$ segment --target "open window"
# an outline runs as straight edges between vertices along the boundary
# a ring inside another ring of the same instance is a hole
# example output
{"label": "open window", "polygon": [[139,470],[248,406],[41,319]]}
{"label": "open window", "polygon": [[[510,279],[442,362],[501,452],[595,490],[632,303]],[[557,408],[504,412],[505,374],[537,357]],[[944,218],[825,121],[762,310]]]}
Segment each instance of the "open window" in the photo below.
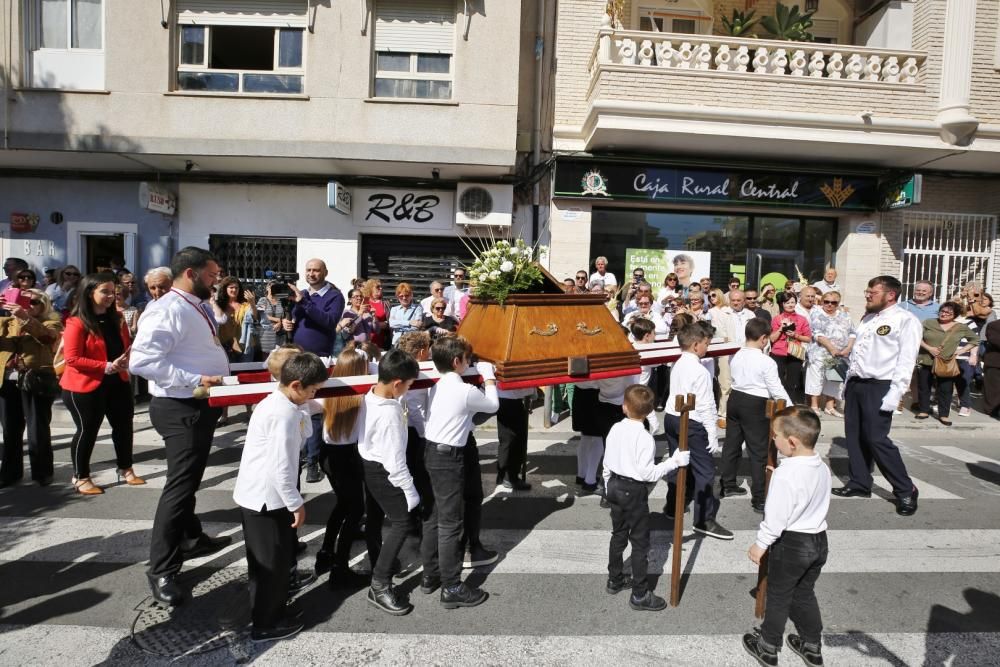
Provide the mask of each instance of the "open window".
{"label": "open window", "polygon": [[269,0],[261,2],[243,2],[221,3],[210,0],[178,0],[177,33],[178,40],[176,89],[184,91],[247,94],[304,94],[304,34],[306,26],[306,3],[301,0]]}
{"label": "open window", "polygon": [[26,4],[26,44],[29,54],[29,69],[27,82],[31,87],[75,90],[103,90],[105,85],[104,20],[104,0],[27,0]]}
{"label": "open window", "polygon": [[432,99],[443,100],[452,99],[453,90],[455,26],[456,8],[454,0],[378,0],[375,7],[376,15],[374,41],[374,68],[373,97]]}

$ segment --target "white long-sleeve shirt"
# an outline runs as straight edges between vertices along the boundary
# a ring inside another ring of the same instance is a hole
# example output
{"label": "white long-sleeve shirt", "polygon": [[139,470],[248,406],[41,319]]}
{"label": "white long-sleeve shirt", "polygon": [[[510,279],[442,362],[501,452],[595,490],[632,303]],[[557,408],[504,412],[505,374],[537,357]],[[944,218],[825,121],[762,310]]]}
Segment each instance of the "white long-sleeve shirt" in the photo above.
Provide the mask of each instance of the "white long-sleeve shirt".
{"label": "white long-sleeve shirt", "polygon": [[279,388],[257,405],[250,418],[233,495],[234,501],[240,506],[253,511],[274,510],[283,507],[292,513],[303,505],[303,499],[298,489],[300,449],[313,430],[308,412],[292,402]]}
{"label": "white long-sleeve shirt", "polygon": [[131,349],[129,368],[131,373],[150,380],[150,393],[155,397],[192,398],[195,389],[200,385],[202,376],[229,376],[228,356],[216,338],[217,329],[211,309],[193,295],[174,288],[151,305],[144,315]]}
{"label": "white long-sleeve shirt", "polygon": [[856,330],[857,337],[851,352],[847,379],[855,377],[890,381],[890,389],[882,400],[881,411],[890,411],[895,409],[909,385],[922,339],[922,323],[911,313],[894,304],[877,313],[865,314]]}
{"label": "white long-sleeve shirt", "polygon": [[827,530],[827,517],[831,495],[831,471],[816,453],[806,456],[783,457],[771,477],[765,504],[764,518],[760,523],[755,542],[761,549],[767,549],[785,531],[814,534]]}
{"label": "white long-sleeve shirt", "polygon": [[709,372],[702,364],[702,360],[692,352],[684,351],[671,369],[669,398],[666,405],[666,412],[675,416],[680,416],[675,407],[675,395],[695,394],[695,408],[690,414],[690,418],[700,423],[707,431],[709,446],[714,446],[718,439],[717,428],[717,408],[714,396],[712,377]]}
{"label": "white long-sleeve shirt", "polygon": [[447,372],[441,376],[440,380],[430,389],[429,394],[425,432],[426,441],[460,447],[464,446],[473,427],[473,415],[477,413],[494,413],[500,408],[496,384],[488,384],[481,390],[465,383],[461,376],[454,372]]}
{"label": "white long-sleeve shirt", "polygon": [[359,419],[363,424],[358,447],[360,456],[365,460],[379,463],[387,470],[389,483],[402,490],[406,497],[409,511],[413,509],[419,504],[419,495],[416,490],[413,479],[406,463],[407,426],[401,401],[378,396],[374,391],[369,391],[364,398],[363,405]]}
{"label": "white long-sleeve shirt", "polygon": [[730,371],[732,379],[732,390],[767,399],[784,399],[787,405],[792,405],[792,401],[780,381],[777,368],[776,362],[757,348],[745,347],[738,351],[732,358],[730,362]]}
{"label": "white long-sleeve shirt", "polygon": [[613,425],[606,440],[603,477],[606,487],[612,472],[642,482],[655,482],[678,467],[668,457],[658,464],[654,464],[655,444],[653,437],[645,428],[642,422],[627,418]]}
{"label": "white long-sleeve shirt", "polygon": [[425,436],[426,417],[429,389],[411,389],[406,393],[404,398],[407,410],[406,409],[408,427],[414,428],[421,437]]}

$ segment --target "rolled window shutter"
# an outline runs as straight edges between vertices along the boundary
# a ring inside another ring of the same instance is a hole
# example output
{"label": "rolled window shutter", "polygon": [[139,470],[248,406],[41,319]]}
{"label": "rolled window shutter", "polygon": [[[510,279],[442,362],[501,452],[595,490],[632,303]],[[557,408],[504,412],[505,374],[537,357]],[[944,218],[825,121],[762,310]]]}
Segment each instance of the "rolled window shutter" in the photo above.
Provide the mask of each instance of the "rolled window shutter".
{"label": "rolled window shutter", "polygon": [[376,5],[375,40],[375,50],[385,52],[454,53],[456,6],[454,0],[377,0]]}
{"label": "rolled window shutter", "polygon": [[307,24],[307,0],[177,0],[177,20],[179,24],[190,25],[237,25],[306,28]]}

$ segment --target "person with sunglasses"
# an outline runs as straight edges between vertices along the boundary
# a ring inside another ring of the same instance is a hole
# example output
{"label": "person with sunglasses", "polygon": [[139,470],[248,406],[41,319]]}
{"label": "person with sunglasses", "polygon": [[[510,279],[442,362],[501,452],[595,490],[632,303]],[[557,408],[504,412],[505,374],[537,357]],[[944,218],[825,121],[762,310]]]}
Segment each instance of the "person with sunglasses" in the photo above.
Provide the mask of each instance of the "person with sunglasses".
{"label": "person with sunglasses", "polygon": [[760,295],[758,301],[758,306],[768,312],[772,318],[780,313],[780,308],[776,300],[776,287],[771,283],[764,283],[761,287]]}
{"label": "person with sunglasses", "polygon": [[431,302],[429,311],[423,316],[422,328],[430,334],[433,340],[447,333],[453,333],[458,328],[458,321],[453,317],[447,314],[447,303],[443,297],[436,297]]}
{"label": "person with sunglasses", "polygon": [[17,287],[17,274],[30,268],[28,264],[24,259],[15,257],[10,257],[5,260],[3,267],[6,278],[0,281],[0,293],[12,286]]}
{"label": "person with sunglasses", "polygon": [[805,381],[805,392],[810,398],[811,409],[818,413],[820,409],[820,397],[824,399],[823,412],[835,418],[844,417],[836,408],[836,402],[841,393],[843,378],[846,373],[846,365],[856,338],[855,327],[849,315],[840,309],[842,297],[838,291],[832,289],[822,296],[821,309],[813,309],[810,321],[814,342],[809,346],[808,351]]}
{"label": "person with sunglasses", "polygon": [[759,299],[759,293],[757,289],[749,288],[744,291],[745,301],[745,308],[753,313],[754,317],[760,318],[770,323],[772,316],[770,312],[760,306]]}
{"label": "person with sunglasses", "polygon": [[37,282],[37,277],[33,270],[29,269],[25,269],[17,273],[15,277],[15,281],[12,285],[22,290],[35,289]]}
{"label": "person with sunglasses", "polygon": [[23,477],[23,454],[24,432],[27,426],[28,453],[32,479],[43,487],[52,483],[54,472],[50,425],[54,400],[58,393],[58,382],[54,368],[54,351],[63,329],[61,318],[52,308],[49,298],[40,290],[31,289],[24,292],[29,299],[27,307],[15,303],[7,304],[0,299],[0,306],[9,311],[12,315],[0,318],[0,367],[7,368],[11,366],[17,371],[16,380],[12,374],[5,374],[0,391],[0,419],[3,425],[3,447],[0,468],[0,488],[14,484]]}
{"label": "person with sunglasses", "polygon": [[576,272],[574,280],[574,293],[583,294],[589,293],[587,288],[589,277],[586,271],[581,270]]}
{"label": "person with sunglasses", "polygon": [[[420,305],[425,315],[430,313],[431,309],[432,301],[437,298],[444,298],[444,286],[440,281],[435,281],[430,284],[430,295],[424,298],[420,301]],[[446,314],[451,315],[448,311]]]}
{"label": "person with sunglasses", "polygon": [[679,282],[678,276],[674,273],[668,273],[665,277],[661,288],[658,293],[657,298],[661,305],[665,307],[674,300],[682,295],[683,290]]}
{"label": "person with sunglasses", "polygon": [[46,293],[51,301],[53,309],[59,312],[66,310],[72,292],[76,289],[79,284],[81,276],[80,270],[75,265],[67,265],[58,272],[56,283],[46,288]]}

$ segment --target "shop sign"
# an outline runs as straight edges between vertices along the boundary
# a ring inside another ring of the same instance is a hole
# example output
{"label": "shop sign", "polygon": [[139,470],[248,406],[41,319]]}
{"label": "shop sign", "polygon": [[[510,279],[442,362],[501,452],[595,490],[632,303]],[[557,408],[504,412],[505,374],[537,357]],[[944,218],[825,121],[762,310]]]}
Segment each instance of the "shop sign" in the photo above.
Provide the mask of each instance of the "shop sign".
{"label": "shop sign", "polygon": [[640,268],[644,271],[645,281],[653,285],[654,296],[663,284],[667,274],[676,272],[680,285],[686,286],[697,280],[697,276],[708,275],[711,265],[711,252],[699,251],[634,248],[626,248],[626,276],[631,276],[634,270]]}
{"label": "shop sign", "polygon": [[341,184],[335,181],[328,182],[328,207],[345,215],[351,215],[352,205],[352,197],[350,191]]}
{"label": "shop sign", "polygon": [[176,212],[177,204],[177,197],[171,192],[158,184],[146,182],[139,183],[139,205],[148,210],[161,213],[168,215],[172,215]]}
{"label": "shop sign", "polygon": [[728,169],[689,168],[610,162],[559,160],[556,167],[555,197],[581,197],[600,200],[637,200],[650,202],[731,205],[745,205],[752,204],[779,207],[848,210],[875,210],[878,202],[878,182],[876,178],[867,176]]}
{"label": "shop sign", "polygon": [[29,213],[19,213],[13,212],[10,217],[11,233],[32,233],[37,229],[40,219],[39,214]]}
{"label": "shop sign", "polygon": [[858,234],[874,234],[877,229],[877,223],[874,221],[866,220],[857,224],[854,231]]}
{"label": "shop sign", "polygon": [[450,191],[413,190],[385,188],[386,189],[356,189],[354,193],[352,211],[353,224],[357,227],[387,231],[400,230],[422,230],[455,231],[454,205],[455,193]]}
{"label": "shop sign", "polygon": [[908,207],[921,202],[922,192],[922,175],[916,174],[903,185],[895,199],[890,202],[888,206],[889,209],[896,209]]}

